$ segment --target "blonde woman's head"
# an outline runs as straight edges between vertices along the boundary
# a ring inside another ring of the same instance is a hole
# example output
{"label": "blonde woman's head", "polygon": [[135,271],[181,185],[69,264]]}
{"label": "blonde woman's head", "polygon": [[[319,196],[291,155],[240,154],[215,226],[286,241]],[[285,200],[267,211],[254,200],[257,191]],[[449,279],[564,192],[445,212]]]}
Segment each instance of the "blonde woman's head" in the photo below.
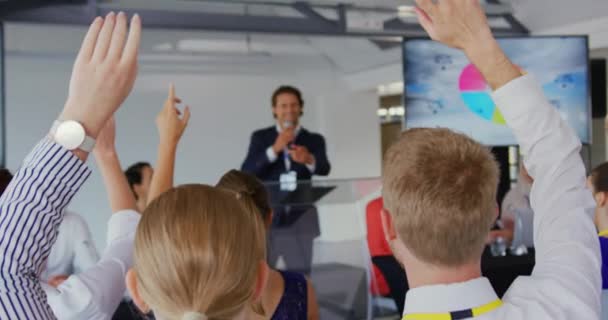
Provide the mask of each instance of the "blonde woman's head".
{"label": "blonde woman's head", "polygon": [[136,304],[144,311],[152,310],[158,320],[181,320],[187,315],[200,314],[209,319],[234,319],[242,315],[247,307],[255,307],[266,280],[265,254],[265,230],[254,203],[248,195],[203,185],[187,185],[170,190],[153,201],[144,212],[136,233],[134,259],[134,268],[127,274],[127,284]]}

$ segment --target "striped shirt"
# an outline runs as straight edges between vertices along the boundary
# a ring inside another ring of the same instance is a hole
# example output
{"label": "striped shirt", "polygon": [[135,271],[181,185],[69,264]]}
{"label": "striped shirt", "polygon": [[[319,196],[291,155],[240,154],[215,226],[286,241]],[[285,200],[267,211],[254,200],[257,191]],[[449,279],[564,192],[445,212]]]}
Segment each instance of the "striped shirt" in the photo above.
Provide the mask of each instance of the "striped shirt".
{"label": "striped shirt", "polygon": [[90,175],[90,171],[84,163],[71,152],[54,143],[50,138],[44,138],[29,154],[0,199],[0,319],[55,319],[39,280],[40,275],[55,239],[66,208],[75,194]]}

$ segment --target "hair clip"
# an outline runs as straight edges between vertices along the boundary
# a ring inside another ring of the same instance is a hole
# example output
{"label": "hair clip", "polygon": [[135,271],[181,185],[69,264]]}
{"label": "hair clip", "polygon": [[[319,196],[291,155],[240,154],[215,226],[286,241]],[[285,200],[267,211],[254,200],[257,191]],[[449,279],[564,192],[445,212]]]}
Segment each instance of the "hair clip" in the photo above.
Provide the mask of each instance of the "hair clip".
{"label": "hair clip", "polygon": [[196,312],[187,312],[182,316],[182,320],[206,320],[208,319],[206,315],[202,313]]}

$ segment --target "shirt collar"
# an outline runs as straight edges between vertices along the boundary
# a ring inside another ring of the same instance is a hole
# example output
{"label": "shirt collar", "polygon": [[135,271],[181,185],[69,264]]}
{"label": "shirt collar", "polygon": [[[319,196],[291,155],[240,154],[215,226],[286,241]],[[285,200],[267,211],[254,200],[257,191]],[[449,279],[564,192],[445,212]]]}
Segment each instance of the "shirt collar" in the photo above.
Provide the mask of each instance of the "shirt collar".
{"label": "shirt collar", "polygon": [[[299,125],[295,128],[295,132],[294,132],[296,136],[298,135],[302,128],[301,125],[297,124]],[[275,126],[278,133],[279,131],[279,134],[282,130],[279,124],[277,123]]]}
{"label": "shirt collar", "polygon": [[407,293],[405,303],[404,314],[411,313],[442,313],[451,312],[475,308],[497,300],[498,298],[488,279],[484,277],[464,282],[445,285],[437,285],[427,286],[411,289]]}

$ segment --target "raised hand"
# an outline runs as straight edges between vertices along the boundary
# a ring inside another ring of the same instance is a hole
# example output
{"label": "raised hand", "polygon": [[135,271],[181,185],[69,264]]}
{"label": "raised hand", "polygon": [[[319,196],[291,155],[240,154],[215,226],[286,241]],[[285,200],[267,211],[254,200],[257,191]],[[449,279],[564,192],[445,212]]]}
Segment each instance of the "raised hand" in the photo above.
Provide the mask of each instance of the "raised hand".
{"label": "raised hand", "polygon": [[132,18],[130,30],[127,30],[127,16],[123,13],[116,14],[110,13],[105,19],[99,18],[95,19],[84,39],[73,69],[67,101],[60,117],[61,120],[77,120],[85,127],[87,134],[96,138],[106,122],[124,101],[132,90],[137,72],[137,58],[141,35],[141,19],[136,15]]}
{"label": "raised hand", "polygon": [[306,164],[310,165],[314,164],[314,157],[305,146],[294,146],[289,152],[290,158],[294,161],[301,164]]}
{"label": "raised hand", "polygon": [[521,71],[513,65],[504,53],[493,36],[484,11],[478,0],[442,0],[436,2],[432,0],[416,0],[417,5],[416,12],[420,23],[432,39],[454,48],[463,50],[470,60],[479,70],[492,88],[497,89],[514,79],[521,76]]}
{"label": "raised hand", "polygon": [[177,145],[188,123],[190,116],[190,112],[189,107],[185,107],[182,119],[176,105],[182,101],[175,96],[175,87],[171,83],[168,96],[163,108],[157,117],[156,121],[160,136],[160,142],[158,152],[157,166],[151,182],[148,194],[147,204],[151,203],[159,195],[173,187],[173,180],[175,164]]}
{"label": "raised hand", "polygon": [[277,137],[272,147],[275,153],[277,154],[280,152],[292,142],[295,140],[295,128],[287,128],[283,130],[282,130]]}
{"label": "raised hand", "polygon": [[176,108],[176,104],[181,102],[181,100],[175,96],[175,86],[171,83],[169,90],[169,94],[163,108],[157,117],[156,122],[160,135],[161,143],[177,144],[182,136],[188,124],[190,117],[190,108],[186,105],[183,116],[180,119],[180,111]]}
{"label": "raised hand", "polygon": [[478,0],[443,0],[436,4],[431,0],[417,0],[416,3],[418,4],[417,13],[420,23],[432,39],[443,43],[452,47],[465,50],[474,46],[479,45],[479,41],[484,39],[489,40],[493,39],[484,10]]}

